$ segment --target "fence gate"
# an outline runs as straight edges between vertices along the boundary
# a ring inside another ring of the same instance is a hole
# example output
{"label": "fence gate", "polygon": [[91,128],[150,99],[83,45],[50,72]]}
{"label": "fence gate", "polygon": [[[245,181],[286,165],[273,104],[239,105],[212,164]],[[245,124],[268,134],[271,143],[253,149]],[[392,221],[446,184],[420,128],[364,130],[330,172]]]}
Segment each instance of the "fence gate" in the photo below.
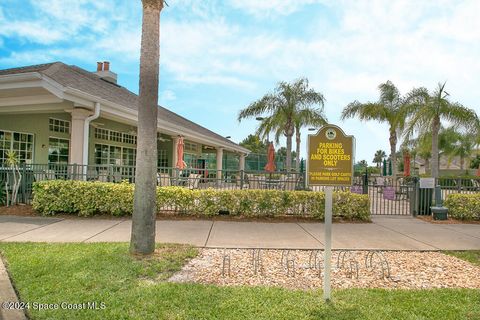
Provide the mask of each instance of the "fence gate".
{"label": "fence gate", "polygon": [[370,210],[372,215],[412,215],[416,212],[417,200],[417,190],[416,186],[417,182],[415,178],[409,179],[408,182],[403,178],[395,179],[388,177],[378,177],[374,179],[369,179],[363,176],[363,193],[369,195],[370,203]]}

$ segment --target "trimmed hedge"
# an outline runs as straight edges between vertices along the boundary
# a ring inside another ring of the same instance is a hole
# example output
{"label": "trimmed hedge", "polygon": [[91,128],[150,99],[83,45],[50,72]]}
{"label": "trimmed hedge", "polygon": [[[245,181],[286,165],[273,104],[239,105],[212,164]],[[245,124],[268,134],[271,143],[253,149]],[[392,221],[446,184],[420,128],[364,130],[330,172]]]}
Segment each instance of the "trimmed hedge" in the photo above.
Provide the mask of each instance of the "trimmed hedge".
{"label": "trimmed hedge", "polygon": [[[249,217],[272,217],[288,215],[311,217],[322,220],[324,215],[325,194],[320,192],[299,191],[259,190],[223,190],[209,189],[191,190],[180,187],[157,187],[157,211],[174,211],[180,214],[188,215],[211,216],[219,215],[219,211],[228,211],[230,215]],[[116,183],[53,180],[34,183],[33,188],[34,197],[32,202],[33,208],[43,214],[68,213],[86,216],[97,214],[111,214],[116,216],[131,215],[133,211],[133,197],[134,185],[126,182]],[[367,195],[361,195],[348,192],[334,192],[334,216],[355,220],[370,220],[369,200]]]}
{"label": "trimmed hedge", "polygon": [[456,194],[449,194],[444,202],[444,206],[448,208],[448,215],[453,218],[461,220],[480,220],[480,193],[472,194],[463,194],[460,193]]}

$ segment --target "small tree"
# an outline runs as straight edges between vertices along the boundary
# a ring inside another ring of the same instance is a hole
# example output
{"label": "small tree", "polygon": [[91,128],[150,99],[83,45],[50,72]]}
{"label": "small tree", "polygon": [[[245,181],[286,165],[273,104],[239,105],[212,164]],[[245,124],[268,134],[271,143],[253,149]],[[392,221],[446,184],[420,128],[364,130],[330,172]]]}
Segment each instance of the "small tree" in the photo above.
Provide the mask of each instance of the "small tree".
{"label": "small tree", "polygon": [[[17,202],[18,192],[21,184],[22,176],[18,167],[19,161],[18,156],[15,151],[7,151],[6,165],[12,169],[11,176],[9,171],[7,172],[5,185],[6,197],[6,206],[13,205]],[[11,190],[9,190],[10,184],[10,178],[12,179],[13,185],[11,186]]]}
{"label": "small tree", "polygon": [[376,163],[378,169],[380,167],[382,162],[385,157],[386,159],[386,155],[385,151],[381,150],[377,150],[374,156],[373,161],[375,163]]}

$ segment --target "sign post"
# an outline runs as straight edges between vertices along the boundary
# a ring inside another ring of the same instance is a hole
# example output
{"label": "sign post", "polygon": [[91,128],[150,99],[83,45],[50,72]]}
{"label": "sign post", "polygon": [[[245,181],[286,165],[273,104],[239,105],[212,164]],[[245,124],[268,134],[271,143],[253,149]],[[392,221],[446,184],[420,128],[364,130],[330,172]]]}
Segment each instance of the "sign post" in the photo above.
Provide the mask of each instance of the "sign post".
{"label": "sign post", "polygon": [[308,135],[307,185],[310,186],[325,186],[325,241],[324,264],[324,279],[323,283],[324,301],[331,301],[331,258],[332,224],[333,192],[333,186],[351,186],[353,182],[354,140],[354,136],[347,136],[339,126],[329,124],[324,126],[314,135]]}

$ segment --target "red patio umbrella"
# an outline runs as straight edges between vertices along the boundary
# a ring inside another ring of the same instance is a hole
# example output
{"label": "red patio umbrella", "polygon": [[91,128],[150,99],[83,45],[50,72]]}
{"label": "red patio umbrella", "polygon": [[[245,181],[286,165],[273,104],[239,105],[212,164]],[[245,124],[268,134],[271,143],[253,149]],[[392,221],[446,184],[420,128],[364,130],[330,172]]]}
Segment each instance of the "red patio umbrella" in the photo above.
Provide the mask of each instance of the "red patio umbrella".
{"label": "red patio umbrella", "polygon": [[268,161],[264,169],[269,172],[273,172],[276,170],[275,161],[275,150],[272,142],[269,146],[268,148],[267,159]]}
{"label": "red patio umbrella", "polygon": [[410,155],[408,152],[404,154],[404,176],[408,177],[409,175],[410,177]]}
{"label": "red patio umbrella", "polygon": [[176,168],[180,169],[181,170],[185,169],[185,162],[183,161],[184,147],[184,142],[183,137],[179,137],[178,143],[177,146],[177,159]]}

